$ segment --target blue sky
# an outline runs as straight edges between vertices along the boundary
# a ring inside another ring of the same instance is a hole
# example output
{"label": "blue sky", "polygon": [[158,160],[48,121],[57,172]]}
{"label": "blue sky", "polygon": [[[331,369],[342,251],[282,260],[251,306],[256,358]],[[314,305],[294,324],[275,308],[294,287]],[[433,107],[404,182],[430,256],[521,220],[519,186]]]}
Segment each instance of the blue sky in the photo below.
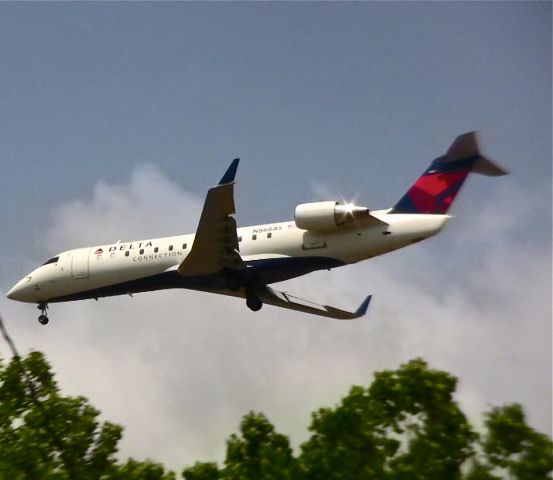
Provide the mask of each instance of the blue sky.
{"label": "blue sky", "polygon": [[[83,358],[119,363],[121,342],[129,343],[127,371],[135,370],[151,352],[139,332],[128,333],[128,315],[138,320],[135,329],[148,328],[150,305],[166,301],[165,319],[156,314],[156,327],[168,331],[161,358],[170,363],[182,345],[172,339],[191,327],[179,313],[192,312],[211,326],[198,328],[193,346],[198,356],[208,350],[252,349],[251,361],[268,352],[264,371],[242,370],[245,360],[232,365],[245,381],[220,393],[221,404],[212,405],[225,419],[226,433],[250,407],[270,412],[285,430],[315,407],[336,401],[350,383],[367,381],[375,367],[393,367],[418,354],[454,371],[467,386],[462,399],[476,410],[490,402],[525,401],[535,426],[550,429],[551,413],[545,410],[551,390],[551,68],[551,2],[281,3],[5,3],[0,5],[0,187],[0,247],[0,290],[5,291],[35,265],[63,249],[103,242],[193,231],[205,189],[218,180],[233,157],[241,157],[236,194],[239,226],[291,218],[296,204],[330,195],[353,197],[371,209],[391,206],[433,158],[444,152],[457,134],[478,128],[483,150],[513,173],[500,179],[471,178],[454,208],[455,219],[439,237],[423,245],[327,276],[315,275],[293,283],[294,293],[310,290],[312,299],[356,301],[368,292],[375,293],[374,326],[363,324],[369,342],[390,340],[389,349],[364,363],[351,357],[352,328],[266,312],[263,326],[234,300],[213,300],[199,294],[176,292],[144,295],[132,305],[123,299],[57,306],[47,331],[36,324],[34,307],[0,301],[23,347],[47,350],[68,390],[84,390],[111,419],[127,422],[126,453],[152,456],[177,466],[183,457],[167,448],[151,451],[134,437],[133,420],[104,386],[83,383],[69,364]],[[311,401],[277,403],[264,382],[281,383],[281,395],[295,387],[284,381],[276,365],[287,364],[282,348],[290,353],[290,367],[299,385],[321,384],[303,396]],[[341,366],[339,382],[326,384],[316,373],[329,331],[344,339],[332,358]],[[168,425],[177,422],[169,396],[184,402],[185,392],[173,390],[179,381],[170,370],[157,388],[167,394],[152,402]],[[219,456],[225,434],[215,427],[189,455]],[[222,311],[238,324],[238,332],[255,332],[223,343]],[[293,346],[268,340],[291,328],[304,328]],[[481,354],[470,361],[454,354],[461,337]],[[185,371],[184,376],[209,397],[208,385],[197,372]],[[223,374],[230,364],[211,352],[212,375]],[[483,323],[468,327],[462,313],[469,307]],[[418,337],[429,321],[445,336]],[[197,418],[196,410],[178,410],[178,418]],[[121,379],[96,375],[116,388]],[[138,380],[120,391],[122,397],[138,385]],[[313,356],[302,363],[301,351],[311,351]],[[413,319],[421,298],[427,303]],[[296,442],[302,439],[300,431],[291,433]],[[173,445],[179,435],[166,433]],[[195,431],[210,432],[203,423]]]}

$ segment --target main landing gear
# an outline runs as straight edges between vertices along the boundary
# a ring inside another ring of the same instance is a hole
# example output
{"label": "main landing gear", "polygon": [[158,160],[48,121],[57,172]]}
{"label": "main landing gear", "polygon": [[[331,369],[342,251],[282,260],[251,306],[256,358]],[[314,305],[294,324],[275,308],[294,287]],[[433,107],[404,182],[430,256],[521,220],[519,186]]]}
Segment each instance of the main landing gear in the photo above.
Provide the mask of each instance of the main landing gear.
{"label": "main landing gear", "polygon": [[39,323],[42,325],[46,325],[49,323],[49,319],[47,315],[46,316],[46,312],[48,308],[48,304],[45,302],[40,302],[37,307],[40,311],[41,309],[41,314],[38,318]]}
{"label": "main landing gear", "polygon": [[251,269],[247,268],[243,270],[233,270],[229,269],[226,271],[225,282],[225,287],[233,292],[237,292],[243,288],[245,295],[247,307],[253,311],[259,311],[264,304],[256,292],[263,288],[263,284]]}
{"label": "main landing gear", "polygon": [[252,291],[247,289],[246,294],[246,301],[247,307],[253,311],[258,311],[262,308],[263,304],[262,300]]}

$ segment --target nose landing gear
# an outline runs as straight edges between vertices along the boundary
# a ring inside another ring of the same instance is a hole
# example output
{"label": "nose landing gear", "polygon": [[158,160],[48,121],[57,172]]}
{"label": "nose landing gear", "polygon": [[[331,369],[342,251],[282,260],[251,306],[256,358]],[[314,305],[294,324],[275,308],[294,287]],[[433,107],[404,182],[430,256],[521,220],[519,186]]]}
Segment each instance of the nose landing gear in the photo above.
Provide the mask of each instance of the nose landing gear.
{"label": "nose landing gear", "polygon": [[46,316],[46,312],[48,308],[48,304],[45,302],[40,302],[37,307],[40,311],[41,309],[41,314],[38,318],[39,323],[42,325],[46,325],[49,323],[49,319],[47,315]]}

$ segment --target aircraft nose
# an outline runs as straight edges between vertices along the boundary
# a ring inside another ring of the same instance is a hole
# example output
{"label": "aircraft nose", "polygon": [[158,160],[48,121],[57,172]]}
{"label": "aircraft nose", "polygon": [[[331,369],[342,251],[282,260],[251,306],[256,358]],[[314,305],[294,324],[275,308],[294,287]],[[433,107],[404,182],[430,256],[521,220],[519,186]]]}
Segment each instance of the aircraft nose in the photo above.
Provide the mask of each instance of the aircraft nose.
{"label": "aircraft nose", "polygon": [[31,277],[27,276],[14,285],[6,294],[7,298],[18,301],[27,301],[27,294],[28,290],[27,284],[31,281]]}
{"label": "aircraft nose", "polygon": [[8,299],[17,300],[18,293],[19,289],[18,285],[16,284],[8,291],[6,295]]}

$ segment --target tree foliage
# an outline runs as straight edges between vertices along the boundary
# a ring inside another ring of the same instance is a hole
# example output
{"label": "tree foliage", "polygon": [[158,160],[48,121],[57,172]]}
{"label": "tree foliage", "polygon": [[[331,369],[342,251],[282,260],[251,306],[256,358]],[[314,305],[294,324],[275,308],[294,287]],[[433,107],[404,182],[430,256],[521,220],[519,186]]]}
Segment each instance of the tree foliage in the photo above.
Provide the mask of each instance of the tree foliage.
{"label": "tree foliage", "polygon": [[243,480],[254,478],[261,480],[286,480],[294,478],[296,464],[288,438],[284,435],[277,433],[272,425],[263,414],[258,414],[251,412],[243,418],[240,427],[240,435],[231,435],[227,442],[227,449],[224,472],[224,478],[228,480]]}
{"label": "tree foliage", "polygon": [[[243,417],[238,432],[228,438],[224,463],[199,462],[185,469],[181,476],[186,480],[423,480],[499,480],[503,479],[534,480],[549,479],[553,469],[553,444],[547,436],[536,431],[527,424],[522,407],[516,404],[497,407],[484,414],[484,429],[480,433],[472,427],[454,399],[458,379],[445,372],[432,369],[421,359],[415,359],[397,369],[377,372],[372,383],[366,387],[356,386],[334,408],[322,408],[313,413],[309,437],[294,456],[288,437],[278,432],[264,414],[251,412]],[[175,480],[176,476],[158,463],[131,459],[122,464],[117,458],[117,447],[122,435],[122,428],[112,423],[99,421],[99,412],[83,397],[68,397],[61,394],[50,367],[41,353],[33,352],[23,359],[15,357],[8,363],[0,362],[0,479],[97,480]]]}
{"label": "tree foliage", "polygon": [[486,422],[487,432],[482,443],[489,470],[501,471],[505,476],[509,475],[513,478],[526,479],[535,479],[548,478],[549,473],[553,470],[553,462],[551,440],[545,435],[537,432],[527,425],[522,407],[518,403],[492,409],[486,416]]}
{"label": "tree foliage", "polygon": [[457,380],[445,372],[429,369],[423,360],[413,360],[396,371],[383,371],[376,374],[374,382],[368,388],[354,387],[335,409],[321,409],[313,415],[311,427],[312,436],[302,447],[300,459],[304,477],[308,479],[324,478],[337,480],[374,478],[387,479],[460,479],[462,465],[472,453],[471,445],[476,436],[453,398]]}
{"label": "tree foliage", "polygon": [[429,480],[498,480],[506,478],[525,480],[548,479],[553,468],[552,462],[553,446],[549,438],[535,431],[526,424],[522,409],[519,405],[510,405],[492,410],[485,415],[485,430],[481,435],[471,426],[454,398],[458,380],[447,372],[431,369],[422,359],[415,359],[395,370],[378,371],[369,387],[354,386],[335,408],[321,408],[312,415],[309,439],[301,445],[299,455],[294,459],[287,437],[276,432],[264,415],[251,413],[245,416],[240,426],[240,435],[232,435],[228,441],[224,466],[219,469],[216,464],[197,464],[182,472],[185,480],[246,480],[278,478],[304,480]]}
{"label": "tree foliage", "polygon": [[109,480],[175,480],[177,476],[172,472],[166,471],[164,467],[160,464],[149,460],[143,461],[137,461],[133,459],[129,459],[126,463],[120,466],[116,466],[113,473],[105,478]]}
{"label": "tree foliage", "polygon": [[232,434],[227,441],[226,457],[224,467],[220,470],[214,463],[197,463],[193,466],[184,470],[183,477],[187,480],[246,480],[250,479],[265,480],[290,480],[296,478],[296,460],[293,455],[289,440],[286,436],[276,432],[274,427],[263,414],[251,412],[244,416],[240,425],[240,434]]}
{"label": "tree foliage", "polygon": [[109,422],[99,422],[98,417],[100,412],[89,404],[85,397],[68,397],[61,394],[50,367],[42,354],[38,352],[32,352],[23,359],[15,357],[7,364],[0,362],[0,479],[96,480],[101,479],[117,479],[170,480],[175,477],[165,473],[163,466],[147,462],[136,462],[130,459],[127,464],[119,465],[116,460],[117,446],[122,434],[122,427]]}
{"label": "tree foliage", "polygon": [[218,480],[222,478],[222,473],[219,469],[216,463],[210,462],[198,462],[192,466],[185,469],[182,475],[185,480]]}

